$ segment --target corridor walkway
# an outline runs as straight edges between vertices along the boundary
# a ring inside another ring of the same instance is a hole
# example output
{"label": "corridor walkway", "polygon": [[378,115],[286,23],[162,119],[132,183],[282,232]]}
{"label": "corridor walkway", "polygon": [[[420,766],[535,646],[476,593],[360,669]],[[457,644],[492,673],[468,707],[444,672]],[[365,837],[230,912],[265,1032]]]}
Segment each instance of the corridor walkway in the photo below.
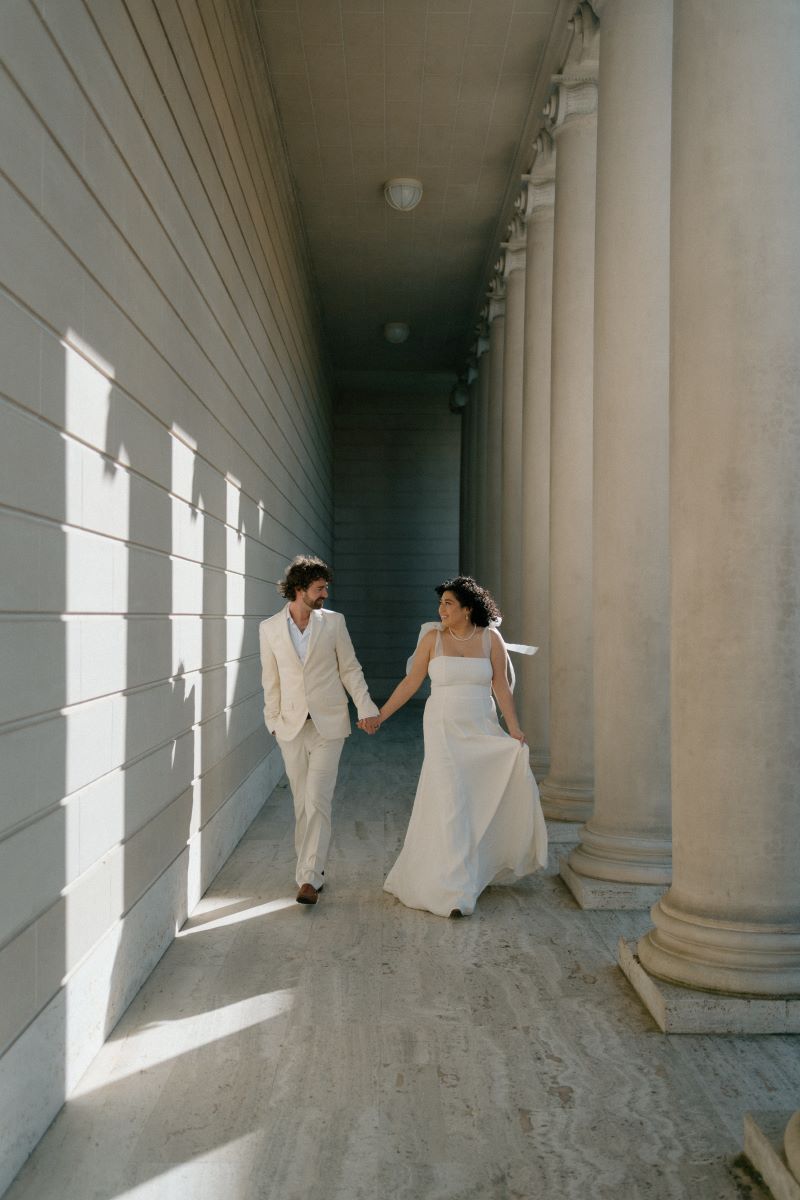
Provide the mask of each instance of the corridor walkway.
{"label": "corridor walkway", "polygon": [[373,739],[354,733],[342,762],[327,887],[316,910],[294,904],[290,798],[281,785],[131,1007],[11,1190],[7,1200],[385,1200],[573,1200],[759,1200],[764,1194],[737,1163],[743,1114],[747,1109],[792,1109],[800,1093],[800,1059],[795,1038],[664,1037],[656,1029],[614,964],[616,940],[645,926],[647,914],[582,913],[556,877],[539,876],[512,890],[488,891],[471,920],[449,921],[405,909],[381,891],[382,879],[402,840],[421,754],[419,710],[400,713]]}

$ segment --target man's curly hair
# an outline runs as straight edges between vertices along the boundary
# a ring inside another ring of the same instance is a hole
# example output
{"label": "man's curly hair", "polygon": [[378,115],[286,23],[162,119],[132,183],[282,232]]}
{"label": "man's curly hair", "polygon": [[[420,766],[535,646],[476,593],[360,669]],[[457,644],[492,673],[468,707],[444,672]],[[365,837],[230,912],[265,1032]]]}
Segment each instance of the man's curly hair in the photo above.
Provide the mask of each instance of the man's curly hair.
{"label": "man's curly hair", "polygon": [[470,618],[477,627],[487,627],[490,623],[501,620],[500,609],[489,591],[469,576],[458,576],[437,586],[435,590],[440,599],[445,591],[453,593],[460,605],[470,610]]}
{"label": "man's curly hair", "polygon": [[306,591],[313,582],[322,579],[329,583],[332,581],[332,571],[322,559],[309,555],[297,555],[285,570],[283,579],[277,584],[278,590],[287,600],[294,600],[298,591]]}

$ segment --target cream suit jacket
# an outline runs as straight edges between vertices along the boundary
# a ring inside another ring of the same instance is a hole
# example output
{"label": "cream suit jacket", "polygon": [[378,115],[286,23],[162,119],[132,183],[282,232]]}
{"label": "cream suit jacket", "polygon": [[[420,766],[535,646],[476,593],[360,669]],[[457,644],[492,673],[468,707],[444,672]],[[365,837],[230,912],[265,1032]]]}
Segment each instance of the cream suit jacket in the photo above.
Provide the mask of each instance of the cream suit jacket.
{"label": "cream suit jacket", "polygon": [[309,714],[320,736],[331,739],[348,737],[351,732],[346,691],[353,698],[359,719],[378,715],[378,709],[370,697],[361,667],[357,660],[342,614],[323,609],[314,610],[311,614],[312,629],[304,663],[300,660],[288,630],[288,603],[281,611],[261,623],[259,629],[265,723],[269,731],[282,740],[288,741],[296,737]]}

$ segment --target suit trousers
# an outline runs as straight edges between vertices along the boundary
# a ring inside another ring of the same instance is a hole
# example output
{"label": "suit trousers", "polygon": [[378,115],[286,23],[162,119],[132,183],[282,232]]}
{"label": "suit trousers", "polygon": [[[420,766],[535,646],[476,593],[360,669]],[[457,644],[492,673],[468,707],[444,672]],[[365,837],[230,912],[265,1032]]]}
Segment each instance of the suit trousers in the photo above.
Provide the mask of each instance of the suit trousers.
{"label": "suit trousers", "polygon": [[295,817],[295,845],[297,856],[296,879],[298,886],[308,882],[318,889],[322,886],[322,878],[331,835],[331,815],[332,801],[344,739],[328,739],[322,738],[310,718],[296,737],[288,741],[278,739],[293,797]]}

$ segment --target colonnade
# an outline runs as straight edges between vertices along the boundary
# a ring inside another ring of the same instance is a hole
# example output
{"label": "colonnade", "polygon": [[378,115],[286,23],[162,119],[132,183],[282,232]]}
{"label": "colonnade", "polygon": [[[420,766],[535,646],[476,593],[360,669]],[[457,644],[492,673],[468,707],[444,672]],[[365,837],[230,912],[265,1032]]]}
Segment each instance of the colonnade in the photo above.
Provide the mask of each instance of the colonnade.
{"label": "colonnade", "polygon": [[794,213],[800,175],[799,5],[782,0],[595,0],[577,7],[564,63],[555,77],[477,335],[468,437],[465,523],[472,524],[463,566],[499,594],[507,640],[536,643],[541,653],[521,663],[520,708],[547,817],[572,845],[561,872],[582,907],[652,907],[652,927],[635,946],[620,944],[620,964],[664,1029],[705,1031],[800,1032],[800,368],[800,233]]}

